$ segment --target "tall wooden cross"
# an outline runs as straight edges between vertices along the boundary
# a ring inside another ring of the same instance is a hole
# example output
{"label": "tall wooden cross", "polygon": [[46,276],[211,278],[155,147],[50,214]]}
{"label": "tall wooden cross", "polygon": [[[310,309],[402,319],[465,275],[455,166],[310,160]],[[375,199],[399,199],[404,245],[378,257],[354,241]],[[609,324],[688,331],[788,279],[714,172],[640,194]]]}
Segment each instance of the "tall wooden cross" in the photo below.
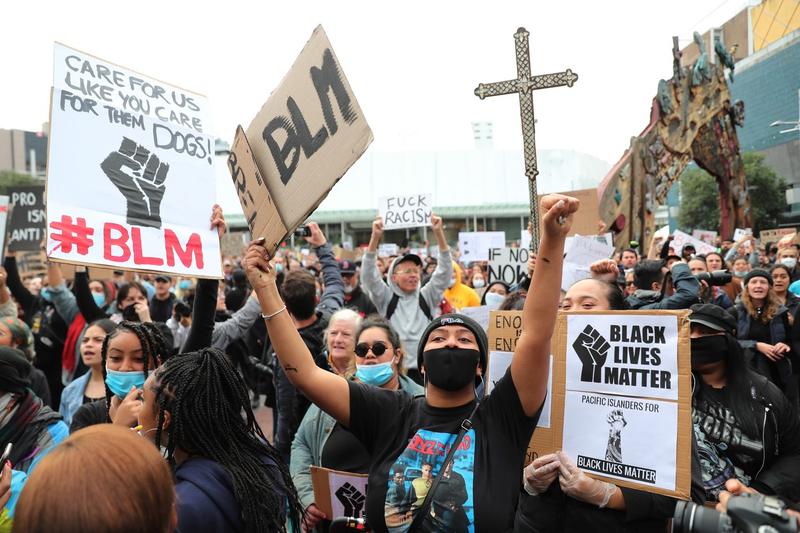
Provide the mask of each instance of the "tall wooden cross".
{"label": "tall wooden cross", "polygon": [[538,173],[535,140],[535,123],[532,90],[563,86],[571,87],[579,77],[569,69],[563,72],[535,76],[531,75],[528,32],[521,26],[514,35],[516,54],[518,78],[513,80],[485,84],[481,82],[474,91],[475,95],[482,99],[493,96],[518,93],[519,97],[524,148],[525,173],[529,181],[530,204],[532,232],[531,250],[538,251],[540,236],[538,200],[536,181]]}

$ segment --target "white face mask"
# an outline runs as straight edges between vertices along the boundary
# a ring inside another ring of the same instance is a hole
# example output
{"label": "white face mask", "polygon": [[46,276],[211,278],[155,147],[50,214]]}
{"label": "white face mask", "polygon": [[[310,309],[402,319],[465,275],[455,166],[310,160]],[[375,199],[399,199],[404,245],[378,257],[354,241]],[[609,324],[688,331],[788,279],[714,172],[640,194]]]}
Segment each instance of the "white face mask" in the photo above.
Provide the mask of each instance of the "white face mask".
{"label": "white face mask", "polygon": [[485,301],[486,305],[495,308],[499,306],[504,300],[506,296],[492,292],[487,292],[485,295]]}
{"label": "white face mask", "polygon": [[344,287],[344,293],[346,294],[350,294],[354,291],[354,287],[351,286],[346,284]]}
{"label": "white face mask", "polygon": [[473,280],[473,287],[476,288],[481,288],[485,286],[485,282],[484,279],[480,278],[476,278],[474,279]]}
{"label": "white face mask", "polygon": [[793,257],[785,257],[780,260],[780,263],[787,267],[787,268],[792,269],[796,266],[797,262],[797,259]]}

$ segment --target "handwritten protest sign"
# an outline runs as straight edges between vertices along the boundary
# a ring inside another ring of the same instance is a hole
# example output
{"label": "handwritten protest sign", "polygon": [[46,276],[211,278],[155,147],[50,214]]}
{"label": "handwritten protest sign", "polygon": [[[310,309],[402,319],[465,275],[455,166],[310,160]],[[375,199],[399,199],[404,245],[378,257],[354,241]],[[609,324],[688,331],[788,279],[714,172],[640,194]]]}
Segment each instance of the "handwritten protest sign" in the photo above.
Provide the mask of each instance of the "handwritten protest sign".
{"label": "handwritten protest sign", "polygon": [[[587,473],[620,485],[675,497],[688,498],[691,478],[691,372],[688,317],[687,311],[646,311],[624,312],[603,311],[560,313],[553,338],[552,397],[552,415],[549,429],[537,428],[531,440],[527,460],[562,449]],[[490,350],[512,350],[521,331],[521,312],[493,312],[490,322]]]}
{"label": "handwritten protest sign", "polygon": [[8,252],[29,251],[36,251],[40,250],[45,233],[46,227],[44,196],[44,186],[38,186],[14,187],[9,189],[10,199],[11,218],[8,227]]}
{"label": "handwritten protest sign", "polygon": [[762,244],[770,243],[776,244],[783,236],[794,234],[798,229],[791,227],[793,228],[781,228],[761,230],[758,236]]}
{"label": "handwritten protest sign", "polygon": [[384,223],[384,229],[397,229],[418,227],[431,225],[432,194],[417,194],[398,196],[381,197],[379,201],[379,214],[382,218]]}
{"label": "handwritten protest sign", "polygon": [[696,229],[692,231],[692,237],[693,237],[706,243],[713,246],[719,234],[715,231],[705,230],[700,230]]}
{"label": "handwritten protest sign", "polygon": [[497,231],[493,232],[459,232],[458,236],[459,240],[459,249],[461,253],[461,261],[465,263],[472,261],[488,261],[489,249],[504,248],[506,239],[504,231]]}
{"label": "handwritten protest sign", "polygon": [[240,127],[237,131],[229,160],[229,168],[246,218],[254,238],[265,237],[268,251],[273,251],[286,234],[286,229],[298,227],[322,201],[335,184],[364,152],[373,139],[369,126],[322,26],[317,27],[290,70],[245,131]]}
{"label": "handwritten protest sign", "polygon": [[679,230],[675,230],[673,234],[674,238],[670,246],[676,254],[680,255],[684,247],[685,246],[690,244],[694,246],[697,254],[705,254],[715,252],[716,248]]}
{"label": "handwritten protest sign", "polygon": [[488,275],[489,283],[499,280],[511,285],[517,284],[527,275],[528,271],[527,265],[530,251],[526,248],[493,248],[488,251],[489,268]]}
{"label": "handwritten protest sign", "polygon": [[597,239],[596,236],[584,236],[576,235],[569,238],[569,242],[566,248],[566,253],[562,269],[562,290],[566,290],[574,283],[583,279],[589,278],[591,274],[589,266],[597,260],[609,258],[613,254],[614,250],[613,245],[606,244],[605,239],[602,241]]}
{"label": "handwritten protest sign", "polygon": [[338,471],[312,465],[310,468],[316,506],[331,519],[343,517],[365,518],[365,506],[367,490],[368,475]]}
{"label": "handwritten protest sign", "polygon": [[378,257],[388,257],[395,256],[399,254],[399,246],[395,243],[380,243],[378,251]]}
{"label": "handwritten protest sign", "polygon": [[213,155],[214,138],[210,131],[210,118],[206,98],[56,43],[47,183],[47,253],[55,261],[100,265],[121,269],[175,273],[203,277],[222,277],[218,234],[209,223],[216,195]]}

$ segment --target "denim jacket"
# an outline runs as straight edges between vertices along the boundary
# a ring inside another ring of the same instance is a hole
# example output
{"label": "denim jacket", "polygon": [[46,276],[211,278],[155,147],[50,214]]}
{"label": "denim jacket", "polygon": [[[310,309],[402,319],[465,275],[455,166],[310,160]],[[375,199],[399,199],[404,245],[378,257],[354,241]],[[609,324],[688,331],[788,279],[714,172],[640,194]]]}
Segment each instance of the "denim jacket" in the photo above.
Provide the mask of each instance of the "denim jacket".
{"label": "denim jacket", "polygon": [[83,403],[83,397],[91,375],[91,370],[88,371],[74,380],[62,390],[59,412],[63,418],[64,423],[69,427],[73,416],[78,409]]}
{"label": "denim jacket", "polygon": [[[337,422],[334,418],[324,412],[316,405],[312,404],[301,422],[291,446],[291,454],[290,473],[297,490],[303,510],[314,502],[314,496],[310,471],[310,465],[321,466],[321,455],[328,438]],[[400,389],[412,395],[424,394],[424,389],[406,376],[399,375]]]}

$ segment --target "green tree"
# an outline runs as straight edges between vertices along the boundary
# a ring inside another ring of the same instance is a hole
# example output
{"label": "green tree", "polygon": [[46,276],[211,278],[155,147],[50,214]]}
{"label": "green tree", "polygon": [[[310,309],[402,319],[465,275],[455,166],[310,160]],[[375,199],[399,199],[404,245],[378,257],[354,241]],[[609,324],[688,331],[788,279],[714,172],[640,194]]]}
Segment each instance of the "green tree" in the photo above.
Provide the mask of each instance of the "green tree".
{"label": "green tree", "polygon": [[[751,213],[753,224],[753,230],[756,234],[763,229],[776,228],[779,224],[780,216],[787,208],[785,193],[787,186],[786,180],[764,163],[764,155],[751,152],[743,154],[743,159],[751,205]],[[715,179],[706,172],[698,168],[693,168],[684,172],[680,178],[681,194],[681,202],[679,218],[679,225],[686,230],[699,229],[718,230],[720,221],[719,206],[719,189]]]}
{"label": "green tree", "polygon": [[702,229],[714,231],[718,230],[720,220],[719,207],[719,190],[715,178],[700,168],[693,168],[681,174],[680,181],[681,201],[680,205],[679,222],[681,228],[685,230]]}
{"label": "green tree", "polygon": [[27,174],[22,174],[12,171],[0,171],[0,195],[7,195],[9,188],[20,186],[41,185],[43,181]]}

